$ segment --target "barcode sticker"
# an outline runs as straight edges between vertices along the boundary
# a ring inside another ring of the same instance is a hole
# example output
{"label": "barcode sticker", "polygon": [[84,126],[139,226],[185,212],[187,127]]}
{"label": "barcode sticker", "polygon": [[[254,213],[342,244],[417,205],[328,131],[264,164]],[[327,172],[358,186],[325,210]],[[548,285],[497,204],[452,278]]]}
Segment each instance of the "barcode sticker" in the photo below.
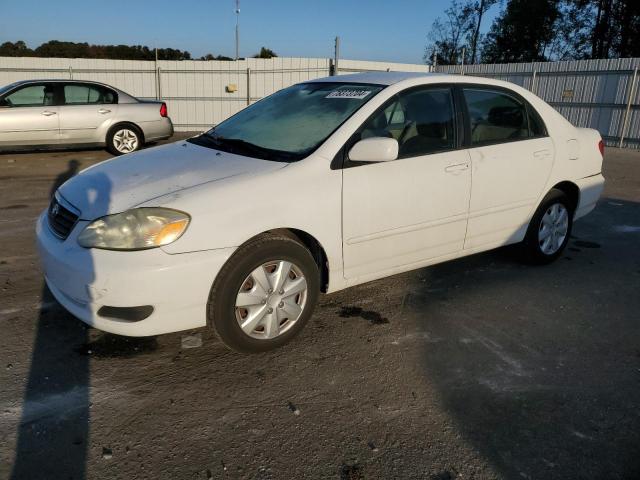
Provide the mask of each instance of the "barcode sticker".
{"label": "barcode sticker", "polygon": [[347,88],[342,87],[336,90],[335,90],[328,94],[325,98],[334,98],[357,99],[363,99],[367,97],[371,92],[370,90],[361,89]]}

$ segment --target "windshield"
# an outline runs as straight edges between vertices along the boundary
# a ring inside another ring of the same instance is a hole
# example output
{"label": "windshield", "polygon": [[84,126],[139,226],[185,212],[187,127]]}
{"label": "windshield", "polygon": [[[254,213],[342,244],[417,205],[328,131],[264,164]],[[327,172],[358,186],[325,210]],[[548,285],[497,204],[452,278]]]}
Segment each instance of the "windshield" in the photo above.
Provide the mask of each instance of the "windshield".
{"label": "windshield", "polygon": [[204,134],[190,140],[194,143],[230,152],[269,160],[286,161],[295,161],[305,157],[317,148],[349,117],[384,87],[376,85],[345,83],[329,83],[320,82],[295,85],[280,91],[246,108],[218,125]]}

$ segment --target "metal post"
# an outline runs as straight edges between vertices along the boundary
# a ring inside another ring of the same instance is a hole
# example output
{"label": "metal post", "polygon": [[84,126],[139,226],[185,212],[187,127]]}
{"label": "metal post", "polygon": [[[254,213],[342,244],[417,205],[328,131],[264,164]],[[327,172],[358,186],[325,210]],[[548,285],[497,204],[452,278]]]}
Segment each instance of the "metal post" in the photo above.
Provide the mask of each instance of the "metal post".
{"label": "metal post", "polygon": [[464,75],[465,57],[466,50],[463,46],[462,52],[461,69],[461,75]]}
{"label": "metal post", "polygon": [[237,61],[239,58],[239,20],[240,8],[240,4],[239,0],[236,0],[236,11],[235,9],[236,17],[235,39],[235,60]]}
{"label": "metal post", "polygon": [[69,78],[72,79],[73,79],[73,70],[71,64],[69,67]]}
{"label": "metal post", "polygon": [[536,88],[537,71],[534,69],[532,73],[532,79],[530,91],[535,94]]}
{"label": "metal post", "polygon": [[329,58],[329,76],[333,76],[337,73],[335,73],[334,60],[331,58]]}
{"label": "metal post", "polygon": [[160,100],[159,89],[160,82],[159,78],[158,57],[158,50],[156,45],[155,50],[155,59],[154,63],[155,77],[155,86],[156,100]]}
{"label": "metal post", "polygon": [[251,102],[251,94],[250,81],[251,69],[247,67],[246,71],[247,81],[247,86],[246,84],[247,90],[247,96],[246,100],[248,106]]}
{"label": "metal post", "polygon": [[334,60],[334,69],[335,75],[338,75],[339,71],[339,66],[338,68],[339,62],[339,57],[340,41],[340,37],[336,35],[335,39]]}
{"label": "metal post", "polygon": [[159,66],[156,70],[156,77],[157,81],[156,96],[158,100],[162,99],[161,84],[161,69]]}
{"label": "metal post", "polygon": [[624,138],[628,125],[630,112],[632,103],[635,93],[636,82],[638,71],[637,65],[632,76],[631,84],[629,88],[629,95],[625,112],[620,138],[619,147],[622,148],[623,146]]}

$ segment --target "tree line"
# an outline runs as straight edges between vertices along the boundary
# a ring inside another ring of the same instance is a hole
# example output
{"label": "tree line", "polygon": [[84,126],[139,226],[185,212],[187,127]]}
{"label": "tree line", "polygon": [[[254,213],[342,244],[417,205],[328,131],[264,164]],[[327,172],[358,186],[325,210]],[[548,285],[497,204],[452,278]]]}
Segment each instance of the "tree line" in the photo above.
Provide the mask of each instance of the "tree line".
{"label": "tree line", "polygon": [[480,34],[488,10],[497,4],[499,0],[453,0],[443,15],[435,20],[428,35],[424,58],[427,63],[449,64],[472,63],[500,63],[631,57],[640,56],[640,0],[508,0],[500,2],[501,9],[485,34]]}
{"label": "tree line", "polygon": [[[15,42],[5,42],[0,45],[0,56],[15,57],[39,57],[72,58],[114,59],[125,60],[154,60],[156,56],[156,49],[140,45],[94,45],[86,43],[81,43],[52,40],[44,43],[33,49],[29,48],[24,41],[19,40]],[[170,48],[157,48],[157,59],[163,60],[233,60],[229,57],[210,53],[194,59],[189,51]],[[273,50],[263,47],[253,58],[270,58],[278,56]]]}

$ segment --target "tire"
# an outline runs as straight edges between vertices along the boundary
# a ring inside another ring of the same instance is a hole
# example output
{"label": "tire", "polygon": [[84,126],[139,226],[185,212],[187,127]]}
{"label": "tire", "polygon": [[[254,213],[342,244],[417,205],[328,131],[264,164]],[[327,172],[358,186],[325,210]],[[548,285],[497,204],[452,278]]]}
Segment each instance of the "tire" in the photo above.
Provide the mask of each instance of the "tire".
{"label": "tire", "polygon": [[541,265],[551,263],[562,255],[571,235],[573,220],[573,204],[563,191],[556,189],[552,189],[543,200],[533,216],[522,244],[525,259],[528,263]]}
{"label": "tire", "polygon": [[136,151],[140,149],[144,146],[144,142],[142,133],[136,126],[129,124],[120,124],[111,128],[107,134],[106,141],[107,150],[114,155],[118,156]]}
{"label": "tire", "polygon": [[[210,292],[207,313],[208,323],[223,343],[231,349],[245,353],[262,352],[280,347],[292,340],[303,328],[311,317],[317,301],[320,281],[318,267],[311,253],[297,239],[284,235],[264,234],[239,248],[223,267],[217,277]],[[286,277],[279,277],[280,272],[290,272]],[[297,292],[304,283],[306,290]],[[283,278],[282,283],[278,283],[278,278]],[[292,265],[287,271],[287,264]]]}

